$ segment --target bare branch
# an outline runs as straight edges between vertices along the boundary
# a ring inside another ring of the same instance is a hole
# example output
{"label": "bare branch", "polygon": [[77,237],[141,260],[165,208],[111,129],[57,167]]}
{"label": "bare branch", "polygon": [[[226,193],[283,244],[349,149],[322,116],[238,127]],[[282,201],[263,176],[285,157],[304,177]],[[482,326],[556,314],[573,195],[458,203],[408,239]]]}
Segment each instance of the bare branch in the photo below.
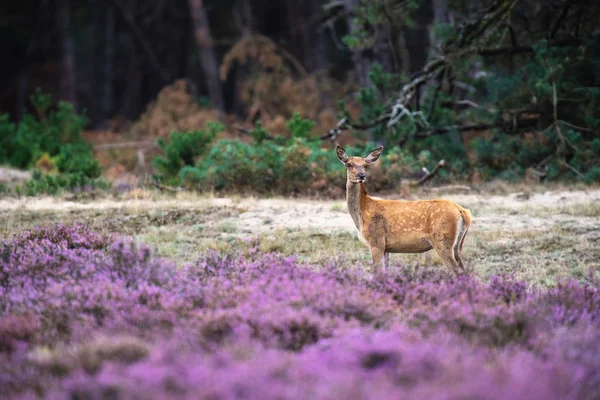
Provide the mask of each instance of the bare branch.
{"label": "bare branch", "polygon": [[461,126],[457,125],[454,126],[440,127],[424,132],[417,133],[412,137],[419,138],[425,138],[438,135],[446,134],[454,130],[461,132],[484,130],[487,130],[495,128],[503,128],[508,130],[515,131],[531,127],[537,123],[539,117],[534,118],[516,118],[510,121],[500,121],[495,123],[491,123],[470,124]]}
{"label": "bare branch", "polygon": [[567,162],[565,161],[563,161],[564,166],[566,167],[577,175],[579,178],[584,179],[585,177],[582,173],[575,168]]}
{"label": "bare branch", "polygon": [[331,2],[324,5],[322,7],[325,12],[327,12],[337,8],[339,9],[339,8],[343,9],[345,4],[343,0],[337,0],[335,1],[331,1]]}
{"label": "bare branch", "polygon": [[173,188],[166,186],[163,185],[154,180],[152,181],[152,185],[162,191],[167,191],[172,193],[176,193],[182,191],[186,191],[187,189],[179,187],[177,188]]}
{"label": "bare branch", "polygon": [[417,180],[408,182],[408,185],[413,187],[422,185],[426,182],[428,181],[436,175],[441,168],[445,167],[445,160],[440,160],[432,171],[430,172],[425,169],[426,173],[423,177]]}
{"label": "bare branch", "polygon": [[[234,125],[234,128],[241,132],[242,133],[251,136],[251,130],[250,130],[239,125]],[[274,137],[270,135],[266,134],[265,137],[265,139],[272,140],[274,139]]]}
{"label": "bare branch", "polygon": [[557,122],[573,129],[579,130],[585,132],[593,132],[593,129],[583,127],[575,125],[563,120],[557,120]]}
{"label": "bare branch", "polygon": [[425,189],[428,191],[437,192],[458,191],[464,191],[469,192],[473,190],[478,191],[480,191],[476,188],[465,185],[447,185],[445,186],[436,187],[432,187]]}
{"label": "bare branch", "polygon": [[157,143],[154,141],[141,141],[137,142],[112,143],[97,144],[93,147],[95,151],[112,150],[118,149],[137,148],[143,148],[158,147]]}
{"label": "bare branch", "polygon": [[[470,54],[476,54],[482,56],[495,56],[508,54],[509,55],[531,52],[535,51],[532,45],[522,45],[520,46],[516,46],[493,48],[478,48],[478,47],[466,50],[462,53],[463,55]],[[564,39],[566,40],[552,41],[548,41],[548,46],[553,47],[561,47],[580,44],[580,41],[576,39]]]}

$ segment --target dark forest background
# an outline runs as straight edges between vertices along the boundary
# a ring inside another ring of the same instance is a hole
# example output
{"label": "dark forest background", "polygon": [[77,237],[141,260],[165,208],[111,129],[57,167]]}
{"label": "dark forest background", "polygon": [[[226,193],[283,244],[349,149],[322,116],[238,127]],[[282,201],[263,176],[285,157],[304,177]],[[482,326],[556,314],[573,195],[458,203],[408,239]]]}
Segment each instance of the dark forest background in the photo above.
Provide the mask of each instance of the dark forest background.
{"label": "dark forest background", "polygon": [[238,65],[222,79],[218,73],[225,56],[245,38],[260,35],[270,39],[283,52],[295,75],[321,74],[344,83],[354,78],[356,83],[366,83],[369,62],[378,61],[389,72],[413,73],[423,67],[429,53],[432,26],[436,20],[447,21],[449,11],[444,1],[422,1],[419,7],[410,6],[412,22],[409,26],[386,26],[379,32],[376,45],[369,51],[356,57],[344,39],[353,28],[360,1],[324,2],[319,0],[299,1],[240,0],[196,1],[191,0],[155,1],[128,0],[80,1],[65,0],[21,1],[9,0],[1,3],[2,20],[0,28],[4,44],[0,74],[2,81],[1,106],[3,111],[12,113],[16,119],[27,105],[27,98],[37,87],[75,105],[77,109],[87,108],[92,126],[97,126],[116,115],[135,120],[161,88],[180,78],[188,78],[197,86],[199,94],[210,100],[213,106],[226,112],[244,116],[248,109],[240,97],[238,87],[248,75],[248,66]]}
{"label": "dark forest background", "polygon": [[[118,163],[134,168],[111,153],[111,157],[99,155],[99,143],[163,138],[158,147],[167,153],[171,132],[203,131],[192,140],[240,140],[251,146],[275,145],[290,147],[277,137],[303,139],[313,153],[336,142],[366,148],[371,143],[383,144],[395,154],[388,162],[413,166],[398,173],[411,173],[444,157],[448,163],[446,179],[514,179],[599,181],[600,177],[599,99],[600,87],[600,5],[596,1],[538,0],[481,1],[451,0],[178,0],[164,1],[120,0],[5,0],[0,6],[0,33],[2,40],[0,71],[0,111],[11,128],[3,130],[8,149],[7,136],[17,136],[25,114],[36,115],[43,93],[72,105],[74,114],[86,116],[81,128],[85,139],[97,145],[95,153],[105,167]],[[182,167],[197,167],[202,158],[219,161],[208,153],[217,145],[182,156],[161,172],[183,180]],[[7,161],[22,168],[36,165],[43,154],[54,157],[61,151],[41,148],[22,162]],[[221,122],[223,126],[206,128],[208,120]]]}

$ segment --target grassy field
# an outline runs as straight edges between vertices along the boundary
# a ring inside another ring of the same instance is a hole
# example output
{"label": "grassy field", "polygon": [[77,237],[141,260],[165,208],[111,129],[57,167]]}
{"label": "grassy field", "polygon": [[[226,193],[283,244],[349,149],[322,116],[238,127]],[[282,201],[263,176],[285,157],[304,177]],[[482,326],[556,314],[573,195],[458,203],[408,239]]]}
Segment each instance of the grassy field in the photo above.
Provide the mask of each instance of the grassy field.
{"label": "grassy field", "polygon": [[[250,238],[259,238],[261,251],[297,255],[301,260],[316,264],[323,264],[337,259],[352,263],[368,264],[369,252],[358,240],[344,200],[264,199],[235,197],[221,198],[184,193],[175,195],[138,191],[121,198],[70,199],[66,198],[6,199],[0,201],[0,238],[5,239],[18,232],[36,226],[49,226],[56,223],[84,223],[97,232],[130,236],[155,248],[158,254],[174,260],[181,265],[195,261],[202,252],[212,249],[224,253],[244,245],[244,241]],[[513,188],[502,194],[462,194],[415,192],[413,198],[443,197],[452,199],[471,210],[474,218],[472,227],[465,242],[464,255],[468,268],[478,277],[485,278],[492,274],[511,273],[519,279],[544,286],[553,286],[560,277],[582,278],[592,269],[600,268],[600,189],[544,191],[543,187],[522,193]],[[421,255],[392,255],[393,268],[443,267],[437,255],[432,251]]]}

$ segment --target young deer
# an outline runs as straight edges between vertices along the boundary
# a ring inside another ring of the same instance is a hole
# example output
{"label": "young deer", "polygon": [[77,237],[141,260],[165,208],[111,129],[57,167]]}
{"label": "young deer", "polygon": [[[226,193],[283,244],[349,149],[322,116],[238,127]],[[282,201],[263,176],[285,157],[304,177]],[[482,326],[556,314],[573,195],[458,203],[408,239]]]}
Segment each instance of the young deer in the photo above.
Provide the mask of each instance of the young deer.
{"label": "young deer", "polygon": [[380,273],[385,259],[385,267],[389,267],[389,253],[422,253],[434,248],[439,255],[444,265],[458,274],[465,271],[461,253],[464,239],[471,223],[471,215],[469,211],[452,201],[443,199],[418,201],[386,200],[369,197],[365,189],[366,173],[367,167],[378,160],[383,150],[383,146],[373,150],[365,157],[349,157],[343,147],[337,145],[336,150],[338,158],[347,168],[347,200],[348,210],[358,231],[358,236],[361,242],[369,247],[376,273]]}

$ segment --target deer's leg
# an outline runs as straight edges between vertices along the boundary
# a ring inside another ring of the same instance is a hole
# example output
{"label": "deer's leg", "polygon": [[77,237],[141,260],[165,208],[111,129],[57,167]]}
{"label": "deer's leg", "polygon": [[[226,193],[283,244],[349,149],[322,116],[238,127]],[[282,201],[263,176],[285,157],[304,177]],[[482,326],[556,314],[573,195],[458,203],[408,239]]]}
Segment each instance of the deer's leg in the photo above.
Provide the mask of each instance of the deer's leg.
{"label": "deer's leg", "polygon": [[454,255],[462,271],[466,273],[466,269],[462,257],[462,249],[465,237],[468,231],[469,227],[461,220],[459,224],[460,228],[461,228],[458,234],[456,243],[454,247]]}
{"label": "deer's leg", "polygon": [[459,246],[460,232],[462,229],[462,219],[453,221],[449,220],[443,221],[438,225],[433,227],[433,233],[430,238],[429,238],[432,246],[440,257],[444,265],[458,275],[460,274],[461,268],[455,254]]}
{"label": "deer's leg", "polygon": [[371,245],[370,248],[371,255],[374,267],[374,274],[376,275],[382,273],[385,268],[384,263],[385,253],[384,249],[382,249],[376,246]]}
{"label": "deer's leg", "polygon": [[445,236],[439,235],[435,240],[431,240],[433,247],[441,259],[443,264],[448,268],[458,275],[460,272],[460,267],[458,262],[455,257],[454,248],[455,240],[452,240],[449,236]]}
{"label": "deer's leg", "polygon": [[440,257],[444,265],[458,275],[460,272],[460,267],[458,261],[455,259],[452,248],[446,248],[442,246],[433,246]]}
{"label": "deer's leg", "polygon": [[389,263],[390,253],[386,251],[384,252],[385,268],[387,271],[389,268]]}
{"label": "deer's leg", "polygon": [[466,269],[462,258],[462,255],[458,252],[455,253],[455,258],[462,273],[466,273]]}

